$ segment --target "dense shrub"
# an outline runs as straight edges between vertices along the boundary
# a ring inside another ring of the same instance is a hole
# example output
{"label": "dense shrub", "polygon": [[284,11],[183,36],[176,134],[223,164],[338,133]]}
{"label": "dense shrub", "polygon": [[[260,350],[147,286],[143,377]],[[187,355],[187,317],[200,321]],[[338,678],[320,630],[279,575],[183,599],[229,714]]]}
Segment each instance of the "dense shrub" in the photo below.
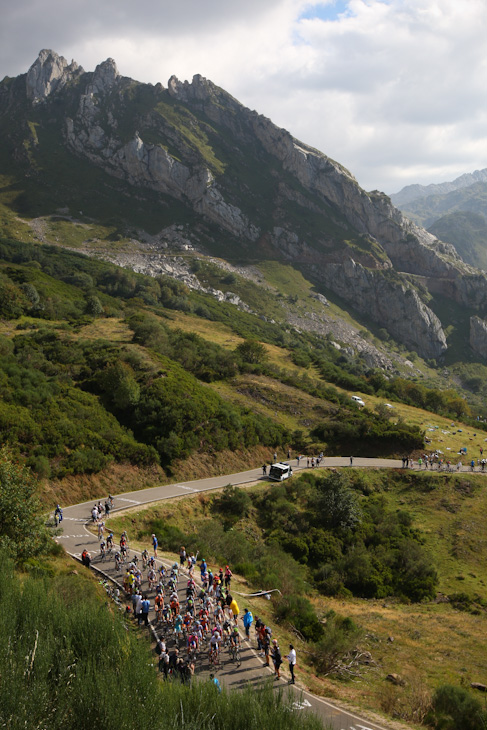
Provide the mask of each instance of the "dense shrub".
{"label": "dense shrub", "polygon": [[7,447],[3,446],[0,450],[0,550],[11,555],[17,562],[21,562],[48,550],[50,540],[40,513],[40,504],[36,493],[37,485],[29,469],[16,463],[11,452]]}
{"label": "dense shrub", "polygon": [[285,484],[277,485],[255,498],[256,515],[268,543],[278,545],[295,559],[308,567],[315,586],[325,595],[355,595],[368,598],[395,595],[414,601],[433,598],[438,581],[437,572],[423,546],[420,533],[413,527],[411,516],[403,510],[393,511],[389,509],[384,495],[367,490],[359,473],[331,472],[324,476],[309,471]]}
{"label": "dense shrub", "polygon": [[390,424],[388,418],[381,417],[379,413],[372,413],[365,409],[361,411],[355,409],[348,414],[347,420],[335,418],[322,423],[312,431],[312,436],[327,444],[328,452],[336,454],[346,453],[365,456],[384,455],[393,453],[400,454],[408,453],[424,446],[424,436],[418,427],[408,425],[404,423]]}
{"label": "dense shrub", "polygon": [[251,506],[252,502],[250,495],[243,489],[231,485],[227,485],[219,496],[215,498],[212,504],[213,510],[223,516],[227,524],[230,525],[236,522],[242,517],[247,516]]}
{"label": "dense shrub", "polygon": [[358,643],[363,636],[363,630],[348,617],[342,617],[331,611],[325,616],[325,623],[319,640],[313,648],[312,655],[313,662],[319,674],[329,675],[339,671],[343,661],[355,650]]}
{"label": "dense shrub", "polygon": [[426,718],[426,722],[431,725],[437,730],[478,730],[484,730],[487,725],[487,713],[480,702],[465,688],[451,685],[442,685],[435,692],[432,702],[432,709]]}
{"label": "dense shrub", "polygon": [[308,599],[303,596],[295,595],[284,595],[277,604],[275,610],[277,619],[285,621],[295,629],[307,640],[315,642],[320,640],[323,635],[323,627],[321,623],[318,619],[312,605]]}

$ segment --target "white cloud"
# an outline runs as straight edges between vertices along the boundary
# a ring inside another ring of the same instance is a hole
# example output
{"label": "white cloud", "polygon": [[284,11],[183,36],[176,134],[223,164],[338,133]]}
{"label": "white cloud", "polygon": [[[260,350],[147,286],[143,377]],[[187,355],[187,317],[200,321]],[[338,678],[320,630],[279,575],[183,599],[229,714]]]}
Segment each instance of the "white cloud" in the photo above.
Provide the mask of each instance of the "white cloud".
{"label": "white cloud", "polygon": [[206,4],[192,0],[142,0],[135,5],[125,0],[86,1],[78,6],[68,6],[58,0],[28,0],[3,10],[0,34],[0,75],[24,73],[44,46],[80,63],[89,71],[107,57],[114,57],[121,73],[143,81],[166,83],[172,73],[185,80],[200,72],[246,104],[345,165],[367,189],[380,188],[392,193],[407,183],[441,181],[487,165],[487,97],[484,90],[487,73],[487,45],[484,40],[487,17],[486,0],[470,0],[464,4],[448,0],[330,0],[321,3],[310,0],[207,0]]}

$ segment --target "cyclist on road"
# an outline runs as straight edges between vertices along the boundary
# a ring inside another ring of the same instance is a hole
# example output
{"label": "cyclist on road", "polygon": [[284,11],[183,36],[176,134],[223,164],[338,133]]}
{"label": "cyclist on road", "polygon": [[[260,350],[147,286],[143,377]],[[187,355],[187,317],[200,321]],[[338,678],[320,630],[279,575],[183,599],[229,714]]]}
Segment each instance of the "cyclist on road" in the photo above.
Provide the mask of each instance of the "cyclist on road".
{"label": "cyclist on road", "polygon": [[144,570],[147,566],[148,561],[149,557],[149,554],[147,550],[148,549],[144,549],[142,553],[142,562],[143,568]]}
{"label": "cyclist on road", "polygon": [[236,627],[235,625],[232,629],[230,636],[230,644],[236,647],[241,647],[241,642],[239,633],[237,625]]}
{"label": "cyclist on road", "polygon": [[215,663],[218,659],[220,648],[220,643],[221,639],[220,634],[216,629],[211,637],[209,644],[209,656],[210,662],[214,661]]}
{"label": "cyclist on road", "polygon": [[115,568],[116,572],[119,572],[121,569],[121,557],[120,552],[117,551],[115,554],[114,558],[115,562]]}

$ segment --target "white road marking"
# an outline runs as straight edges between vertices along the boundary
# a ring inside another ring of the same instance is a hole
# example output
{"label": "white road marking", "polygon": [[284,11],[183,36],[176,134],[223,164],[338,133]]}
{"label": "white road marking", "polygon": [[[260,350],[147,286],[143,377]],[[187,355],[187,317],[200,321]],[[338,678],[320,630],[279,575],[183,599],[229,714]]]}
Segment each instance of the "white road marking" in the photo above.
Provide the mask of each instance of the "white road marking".
{"label": "white road marking", "polygon": [[117,501],[118,500],[134,504],[141,504],[141,502],[125,498],[117,497]]}
{"label": "white road marking", "polygon": [[86,538],[86,532],[85,534],[71,535],[66,535],[56,536],[55,539],[58,540],[63,539]]}
{"label": "white road marking", "polygon": [[182,485],[175,485],[176,487],[192,492],[194,492],[198,491],[188,486]]}
{"label": "white road marking", "polygon": [[83,522],[83,523],[87,521],[87,519],[85,518],[64,517],[63,517],[63,521],[66,520],[68,520],[78,522]]}
{"label": "white road marking", "polygon": [[304,699],[301,701],[292,703],[292,708],[296,710],[302,710],[308,707],[312,707],[311,703],[308,700]]}

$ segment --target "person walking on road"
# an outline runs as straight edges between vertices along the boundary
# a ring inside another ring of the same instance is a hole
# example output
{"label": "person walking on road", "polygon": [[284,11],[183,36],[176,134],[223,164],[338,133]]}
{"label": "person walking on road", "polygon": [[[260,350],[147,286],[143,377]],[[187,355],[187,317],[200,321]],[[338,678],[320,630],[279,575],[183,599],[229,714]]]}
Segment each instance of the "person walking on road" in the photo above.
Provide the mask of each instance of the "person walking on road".
{"label": "person walking on road", "polygon": [[289,646],[289,652],[286,658],[288,660],[290,673],[291,674],[291,678],[289,682],[291,684],[295,684],[295,679],[294,670],[296,663],[296,652],[293,645],[291,643]]}

